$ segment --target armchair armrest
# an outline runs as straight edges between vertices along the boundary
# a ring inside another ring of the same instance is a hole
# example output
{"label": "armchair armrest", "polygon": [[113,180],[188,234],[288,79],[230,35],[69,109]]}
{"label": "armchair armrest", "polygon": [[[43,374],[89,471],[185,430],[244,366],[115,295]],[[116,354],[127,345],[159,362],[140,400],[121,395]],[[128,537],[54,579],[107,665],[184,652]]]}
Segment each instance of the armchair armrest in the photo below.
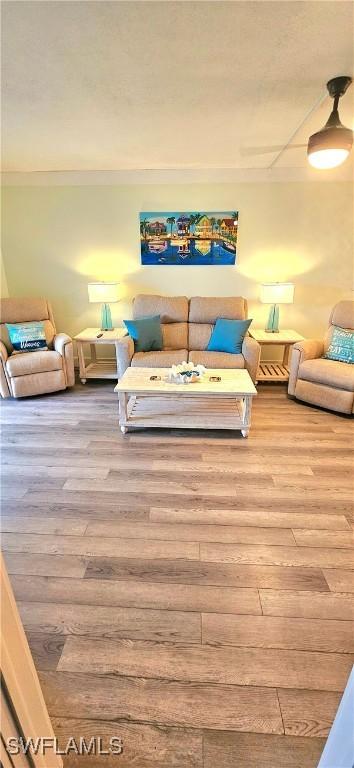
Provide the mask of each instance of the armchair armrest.
{"label": "armchair armrest", "polygon": [[291,357],[290,366],[288,390],[288,394],[295,395],[295,391],[299,368],[302,362],[306,360],[316,359],[320,357],[324,354],[324,345],[323,341],[312,339],[297,342],[293,345]]}
{"label": "armchair armrest", "polygon": [[54,350],[62,356],[63,360],[63,368],[67,386],[69,387],[74,386],[75,382],[74,361],[73,343],[71,337],[65,333],[59,333],[53,338]]}
{"label": "armchair armrest", "polygon": [[8,358],[8,352],[6,347],[4,343],[0,340],[0,356],[1,360],[5,363]]}
{"label": "armchair armrest", "polygon": [[9,380],[6,370],[6,362],[8,358],[8,352],[6,347],[4,343],[0,340],[0,393],[2,398],[9,398],[11,395]]}
{"label": "armchair armrest", "polygon": [[73,342],[71,338],[68,334],[64,333],[60,333],[56,335],[55,334],[53,341],[55,351],[56,351],[63,356],[64,351],[64,347],[68,344]]}
{"label": "armchair armrest", "polygon": [[246,335],[243,341],[242,348],[242,353],[244,357],[245,361],[246,367],[254,383],[257,378],[257,373],[260,359],[261,349],[260,344],[254,339],[250,335]]}
{"label": "armchair armrest", "polygon": [[134,354],[134,342],[132,338],[128,335],[127,335],[118,340],[116,347],[117,356],[118,372],[118,377],[121,377],[124,373],[126,369],[130,366],[132,358]]}

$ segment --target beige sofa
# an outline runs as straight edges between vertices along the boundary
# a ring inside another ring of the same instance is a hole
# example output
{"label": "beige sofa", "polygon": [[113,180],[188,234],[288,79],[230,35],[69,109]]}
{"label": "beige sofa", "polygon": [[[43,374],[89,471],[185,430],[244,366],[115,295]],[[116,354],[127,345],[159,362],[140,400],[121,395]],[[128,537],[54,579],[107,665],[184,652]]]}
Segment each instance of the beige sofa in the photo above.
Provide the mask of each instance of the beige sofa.
{"label": "beige sofa", "polygon": [[334,326],[354,330],[354,301],[341,301],[333,308],[329,322],[329,327],[324,340],[307,340],[294,344],[292,354],[288,389],[289,395],[309,403],[343,413],[350,414],[354,412],[354,365],[321,358],[330,343]]}
{"label": "beige sofa", "polygon": [[190,360],[197,364],[202,364],[209,368],[246,368],[254,381],[256,377],[260,355],[260,345],[249,336],[245,337],[242,348],[242,354],[233,354],[205,351],[217,318],[236,319],[242,320],[247,318],[247,301],[241,297],[211,298],[199,297],[188,298],[183,296],[175,297],[164,297],[156,295],[138,295],[133,302],[133,318],[137,319],[145,316],[160,315],[161,319],[163,339],[163,351],[135,352],[133,339],[129,336],[123,337],[118,343],[118,371],[120,377],[128,367],[169,367],[174,364]]}
{"label": "beige sofa", "polygon": [[[37,395],[65,389],[75,384],[74,369],[73,346],[71,338],[67,334],[61,333],[57,334],[54,320],[50,304],[46,299],[38,298],[5,298],[0,301],[0,391],[2,398]],[[13,348],[10,341],[5,323],[22,323],[43,320],[48,347],[48,351],[37,351],[12,354]]]}

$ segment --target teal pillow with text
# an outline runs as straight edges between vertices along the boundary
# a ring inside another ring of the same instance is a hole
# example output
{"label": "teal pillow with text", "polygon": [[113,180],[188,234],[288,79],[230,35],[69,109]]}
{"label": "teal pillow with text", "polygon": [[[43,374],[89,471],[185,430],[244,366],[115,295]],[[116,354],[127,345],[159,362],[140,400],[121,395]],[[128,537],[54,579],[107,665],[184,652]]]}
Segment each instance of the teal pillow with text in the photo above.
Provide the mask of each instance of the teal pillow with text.
{"label": "teal pillow with text", "polygon": [[47,342],[45,332],[44,325],[42,321],[34,322],[20,323],[14,324],[6,323],[10,341],[13,347],[13,353],[40,351],[48,350]]}
{"label": "teal pillow with text", "polygon": [[353,364],[354,362],[354,331],[343,329],[338,327],[334,327],[332,337],[328,348],[324,356],[326,359]]}

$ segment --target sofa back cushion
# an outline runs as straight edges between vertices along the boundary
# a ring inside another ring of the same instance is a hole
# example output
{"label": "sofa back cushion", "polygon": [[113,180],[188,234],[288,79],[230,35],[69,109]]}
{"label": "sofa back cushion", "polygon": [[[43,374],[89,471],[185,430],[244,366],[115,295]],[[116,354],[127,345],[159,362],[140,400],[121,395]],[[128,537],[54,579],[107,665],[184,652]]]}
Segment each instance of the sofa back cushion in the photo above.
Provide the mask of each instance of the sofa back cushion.
{"label": "sofa back cushion", "polygon": [[188,335],[188,350],[206,350],[209,342],[216,322],[219,318],[223,318],[233,320],[243,320],[247,318],[247,301],[242,297],[194,297],[190,299]]}
{"label": "sofa back cushion", "polygon": [[189,323],[205,323],[214,324],[218,318],[242,320],[247,318],[247,301],[242,297],[194,297],[190,299],[189,314]]}
{"label": "sofa back cushion", "polygon": [[214,325],[210,323],[188,323],[188,349],[191,350],[205,351],[207,347],[211,337],[213,331]]}
{"label": "sofa back cushion", "polygon": [[187,322],[178,322],[176,323],[165,323],[161,325],[163,340],[163,350],[171,350],[188,349],[188,326]]}
{"label": "sofa back cushion", "polygon": [[13,347],[10,341],[6,323],[13,324],[37,321],[42,321],[43,323],[48,348],[53,348],[53,341],[56,331],[54,320],[51,307],[48,301],[42,298],[4,298],[0,300],[0,336],[10,355],[13,351]]}
{"label": "sofa back cushion", "polygon": [[179,296],[174,297],[144,294],[140,294],[134,299],[133,306],[133,316],[135,320],[147,316],[160,315],[162,324],[184,322],[188,322],[188,301],[187,297]]}

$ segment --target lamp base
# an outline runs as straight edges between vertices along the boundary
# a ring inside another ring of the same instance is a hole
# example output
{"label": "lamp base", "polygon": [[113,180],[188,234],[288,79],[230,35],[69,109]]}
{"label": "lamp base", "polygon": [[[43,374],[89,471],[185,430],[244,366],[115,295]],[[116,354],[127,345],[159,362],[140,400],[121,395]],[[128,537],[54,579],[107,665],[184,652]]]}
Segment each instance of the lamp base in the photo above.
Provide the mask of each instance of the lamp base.
{"label": "lamp base", "polygon": [[113,327],[110,307],[108,303],[104,303],[102,304],[101,313],[101,330],[104,331],[109,330],[113,330]]}
{"label": "lamp base", "polygon": [[279,306],[275,304],[271,306],[269,313],[267,325],[265,331],[269,333],[279,333]]}

